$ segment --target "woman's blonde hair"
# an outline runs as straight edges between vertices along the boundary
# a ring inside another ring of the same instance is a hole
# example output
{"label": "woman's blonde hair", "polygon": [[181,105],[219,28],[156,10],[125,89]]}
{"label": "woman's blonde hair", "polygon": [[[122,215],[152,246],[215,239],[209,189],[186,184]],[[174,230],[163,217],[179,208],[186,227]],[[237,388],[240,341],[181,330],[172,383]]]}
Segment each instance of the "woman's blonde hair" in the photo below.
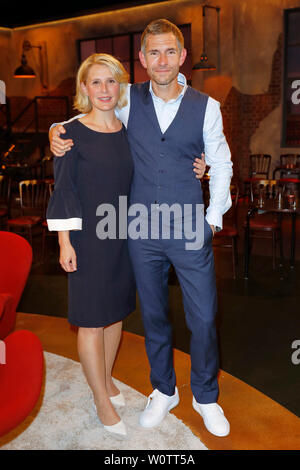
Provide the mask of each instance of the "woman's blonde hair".
{"label": "woman's blonde hair", "polygon": [[126,93],[129,77],[129,76],[124,67],[116,58],[108,54],[101,53],[97,53],[91,55],[81,64],[77,73],[76,82],[76,95],[74,101],[74,108],[83,113],[89,113],[92,109],[92,105],[88,96],[86,96],[82,90],[81,85],[82,81],[85,85],[90,68],[95,64],[108,66],[114,78],[120,85],[120,96],[117,105],[118,109],[127,105],[127,93]]}

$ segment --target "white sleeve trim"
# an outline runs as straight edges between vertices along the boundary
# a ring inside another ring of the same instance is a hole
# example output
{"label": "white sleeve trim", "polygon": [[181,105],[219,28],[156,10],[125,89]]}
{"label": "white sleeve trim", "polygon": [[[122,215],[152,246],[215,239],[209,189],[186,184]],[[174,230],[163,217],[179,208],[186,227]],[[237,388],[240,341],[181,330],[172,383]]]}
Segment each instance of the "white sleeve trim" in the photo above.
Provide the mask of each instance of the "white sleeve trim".
{"label": "white sleeve trim", "polygon": [[70,218],[68,219],[47,219],[47,222],[49,231],[58,231],[77,230],[82,230],[82,219],[80,218]]}
{"label": "white sleeve trim", "polygon": [[50,130],[54,127],[59,125],[63,125],[71,122],[76,119],[79,119],[85,116],[87,114],[81,114],[77,115],[71,118],[67,121],[65,121],[58,123],[54,123],[51,125],[49,130]]}

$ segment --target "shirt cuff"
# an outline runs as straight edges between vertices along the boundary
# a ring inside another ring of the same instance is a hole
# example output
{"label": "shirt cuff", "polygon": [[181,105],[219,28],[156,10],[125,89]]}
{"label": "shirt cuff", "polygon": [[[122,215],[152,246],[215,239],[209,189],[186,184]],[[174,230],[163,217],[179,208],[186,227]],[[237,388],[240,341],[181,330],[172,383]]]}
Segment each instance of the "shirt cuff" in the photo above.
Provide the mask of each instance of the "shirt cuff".
{"label": "shirt cuff", "polygon": [[206,219],[209,224],[212,225],[219,227],[222,229],[223,227],[223,219],[222,212],[215,209],[211,208],[208,207],[206,214]]}
{"label": "shirt cuff", "polygon": [[78,230],[82,230],[82,219],[80,218],[70,218],[68,219],[47,219],[48,229],[50,231],[59,231]]}

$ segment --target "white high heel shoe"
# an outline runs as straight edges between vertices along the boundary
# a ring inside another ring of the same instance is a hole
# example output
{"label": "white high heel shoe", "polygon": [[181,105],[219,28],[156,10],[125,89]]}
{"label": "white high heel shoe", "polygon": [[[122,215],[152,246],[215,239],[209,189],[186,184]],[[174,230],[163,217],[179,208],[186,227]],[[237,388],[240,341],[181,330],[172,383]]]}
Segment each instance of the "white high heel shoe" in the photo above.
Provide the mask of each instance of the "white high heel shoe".
{"label": "white high heel shoe", "polygon": [[113,405],[118,406],[125,406],[125,400],[124,395],[120,392],[118,395],[110,397],[110,400]]}
{"label": "white high heel shoe", "polygon": [[101,421],[98,415],[97,410],[95,403],[93,403],[94,409],[100,422],[107,431],[114,434],[124,437],[127,436],[127,430],[125,424],[122,419],[117,423],[113,425],[104,425]]}
{"label": "white high heel shoe", "polygon": [[103,425],[104,427],[108,432],[123,436],[127,436],[127,430],[125,425],[122,419],[119,422],[113,425],[107,426],[109,425]]}

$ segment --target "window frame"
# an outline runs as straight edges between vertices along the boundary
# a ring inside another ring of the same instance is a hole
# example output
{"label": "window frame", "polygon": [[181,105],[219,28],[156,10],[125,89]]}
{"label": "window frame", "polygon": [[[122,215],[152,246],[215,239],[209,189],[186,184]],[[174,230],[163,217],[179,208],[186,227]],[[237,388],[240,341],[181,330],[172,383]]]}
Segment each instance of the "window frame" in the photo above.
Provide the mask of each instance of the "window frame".
{"label": "window frame", "polygon": [[[288,58],[288,49],[289,45],[288,41],[289,27],[289,21],[290,15],[297,12],[300,13],[300,6],[295,8],[287,9],[284,10],[283,23],[284,38],[283,43],[283,62],[282,85],[282,123],[281,142],[281,146],[287,148],[300,148],[300,135],[299,138],[299,143],[287,143],[287,120],[288,116],[287,103],[289,92],[287,84]],[[299,73],[299,80],[300,78],[300,71]],[[300,40],[299,43],[300,46]]]}

